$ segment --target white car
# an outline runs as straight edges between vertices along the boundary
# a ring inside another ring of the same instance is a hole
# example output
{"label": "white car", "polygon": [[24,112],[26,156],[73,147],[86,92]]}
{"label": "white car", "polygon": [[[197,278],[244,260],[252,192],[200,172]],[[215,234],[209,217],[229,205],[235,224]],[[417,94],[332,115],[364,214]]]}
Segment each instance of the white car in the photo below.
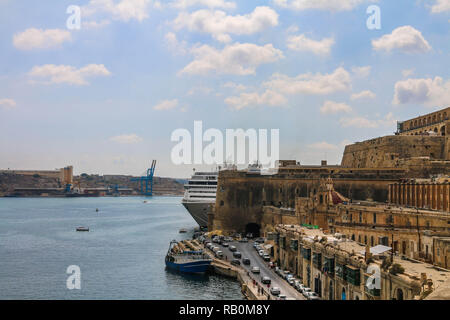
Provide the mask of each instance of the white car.
{"label": "white car", "polygon": [[307,287],[304,287],[303,291],[302,292],[303,296],[306,297],[307,297],[310,292],[312,292],[312,289]]}
{"label": "white car", "polygon": [[259,275],[260,271],[260,268],[255,266],[253,268],[252,266],[251,272],[254,273],[258,273]]}
{"label": "white car", "polygon": [[306,298],[309,300],[320,300],[320,298],[317,293],[313,292],[308,292]]}
{"label": "white car", "polygon": [[286,300],[286,295],[281,295],[280,293],[279,298],[279,300]]}
{"label": "white car", "polygon": [[270,290],[271,294],[276,296],[277,295],[281,294],[280,293],[280,288],[276,287],[272,287]]}
{"label": "white car", "polygon": [[264,250],[261,250],[258,252],[260,256],[263,256],[265,254]]}

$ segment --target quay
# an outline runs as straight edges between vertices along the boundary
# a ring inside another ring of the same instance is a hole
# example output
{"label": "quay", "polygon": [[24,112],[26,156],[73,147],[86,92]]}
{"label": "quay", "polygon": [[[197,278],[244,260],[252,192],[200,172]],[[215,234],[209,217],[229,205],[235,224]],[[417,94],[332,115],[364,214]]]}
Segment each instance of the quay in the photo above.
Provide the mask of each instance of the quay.
{"label": "quay", "polygon": [[[219,259],[214,255],[212,251],[204,247],[204,245],[197,240],[185,240],[178,243],[179,248],[182,250],[202,250],[211,257],[213,261],[211,264],[211,271],[219,275],[237,279],[241,285],[241,292],[247,300],[273,300],[278,299],[272,295],[271,295],[266,285],[264,285],[258,280],[259,276],[253,274],[242,266],[236,266],[231,264],[230,262],[233,258],[227,256],[226,260]],[[289,291],[289,297],[296,295],[295,299],[305,299],[286,283],[282,285],[281,278],[276,280],[277,275],[263,263],[256,264],[261,268],[261,272],[271,276],[273,282],[278,286],[282,287],[282,293]],[[250,255],[250,252],[246,252],[244,245],[249,245],[242,243],[232,243],[237,246],[239,250],[252,258],[252,263],[256,263],[258,258]],[[249,251],[254,249],[249,247]]]}

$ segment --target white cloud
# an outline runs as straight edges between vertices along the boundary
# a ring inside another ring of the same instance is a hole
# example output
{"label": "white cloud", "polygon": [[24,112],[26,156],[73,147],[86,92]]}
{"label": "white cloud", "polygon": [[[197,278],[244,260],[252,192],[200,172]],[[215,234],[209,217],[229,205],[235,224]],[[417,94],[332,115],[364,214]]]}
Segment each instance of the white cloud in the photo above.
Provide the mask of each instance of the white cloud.
{"label": "white cloud", "polygon": [[378,51],[383,50],[389,52],[396,49],[409,53],[421,53],[426,52],[432,49],[429,44],[422,35],[420,31],[417,30],[411,26],[403,26],[393,30],[391,34],[387,34],[378,39],[372,41],[372,45],[374,49]]}
{"label": "white cloud", "polygon": [[347,113],[350,113],[353,109],[348,105],[344,103],[339,103],[332,101],[327,100],[320,109],[320,113],[325,114]]}
{"label": "white cloud", "polygon": [[295,77],[291,77],[281,74],[274,74],[270,80],[264,83],[265,86],[283,93],[290,94],[301,94],[324,95],[351,89],[351,83],[350,74],[343,68],[339,66],[333,73],[327,74],[315,73],[317,74],[308,73],[299,75]]}
{"label": "white cloud", "polygon": [[190,31],[196,31],[211,34],[217,40],[223,42],[227,42],[231,41],[229,34],[244,35],[248,35],[260,32],[270,27],[278,25],[278,14],[272,9],[263,5],[262,7],[256,7],[252,13],[244,15],[227,15],[226,12],[218,10],[214,11],[210,10],[200,10],[190,13],[185,12],[179,13],[178,17],[174,20],[174,27],[178,30],[186,28]]}
{"label": "white cloud", "polygon": [[299,11],[303,10],[314,9],[322,10],[339,11],[345,11],[353,9],[362,3],[369,2],[365,0],[273,0],[275,4],[281,7]]}
{"label": "white cloud", "polygon": [[179,41],[176,34],[172,32],[168,32],[165,36],[165,40],[166,44],[173,53],[176,54],[183,55],[187,53],[187,42],[185,41]]}
{"label": "white cloud", "polygon": [[178,100],[176,99],[172,99],[174,100],[165,100],[159,103],[152,108],[155,110],[169,110],[174,108],[178,106]]}
{"label": "white cloud", "polygon": [[297,51],[302,51],[311,52],[317,55],[329,55],[331,50],[332,44],[333,46],[335,42],[333,38],[325,38],[318,41],[307,38],[304,34],[299,35],[295,35],[288,37],[287,43],[287,47],[292,50]]}
{"label": "white cloud", "polygon": [[352,72],[356,77],[361,78],[367,78],[370,74],[371,70],[371,66],[363,66],[361,67],[352,67]]}
{"label": "white cloud", "polygon": [[4,99],[0,99],[0,108],[6,109],[10,109],[15,108],[16,104],[16,102],[12,99],[6,98],[2,98]]}
{"label": "white cloud", "polygon": [[410,79],[399,81],[395,84],[395,93],[393,103],[397,105],[404,104],[423,104],[430,107],[441,106],[445,106],[450,104],[450,80],[445,82],[441,77],[436,77],[433,79],[429,78],[415,79]]}
{"label": "white cloud", "polygon": [[245,90],[248,88],[245,85],[241,84],[237,84],[233,82],[230,81],[225,83],[222,86],[225,88],[230,88],[234,90],[241,91]]}
{"label": "white cloud", "polygon": [[190,7],[197,6],[202,6],[210,8],[232,9],[236,8],[236,3],[230,1],[220,0],[176,0],[169,4],[173,7],[179,9],[186,9]]}
{"label": "white cloud", "polygon": [[228,74],[245,75],[254,74],[256,69],[259,65],[274,62],[284,57],[280,50],[274,48],[272,44],[267,44],[263,46],[259,46],[255,44],[247,43],[242,44],[236,43],[231,45],[227,45],[223,50],[219,50],[207,45],[193,48],[191,51],[194,56],[194,60],[185,67],[180,73],[205,75],[212,72],[220,74]]}
{"label": "white cloud", "polygon": [[111,74],[103,64],[90,64],[78,69],[72,66],[66,65],[60,65],[46,64],[48,65],[34,66],[28,74],[35,81],[50,84],[54,84],[65,83],[73,85],[88,85],[87,78],[102,76],[110,76]]}
{"label": "white cloud", "polygon": [[91,16],[98,13],[102,14],[106,14],[111,15],[112,19],[119,20],[127,22],[134,19],[140,22],[147,18],[148,18],[148,13],[151,0],[122,0],[118,1],[112,0],[91,0],[87,5],[82,7],[82,16]]}
{"label": "white cloud", "polygon": [[319,142],[308,145],[309,148],[320,150],[334,150],[339,148],[337,145],[331,144],[327,142],[323,141],[324,142]]}
{"label": "white cloud", "polygon": [[263,105],[276,106],[281,106],[286,104],[287,102],[286,98],[280,94],[274,91],[270,90],[266,90],[264,93],[260,94],[256,92],[248,93],[242,93],[238,96],[229,97],[225,99],[225,103],[234,109],[239,110],[251,106]]}
{"label": "white cloud", "polygon": [[344,127],[368,128],[377,128],[381,126],[390,126],[395,127],[396,121],[393,117],[393,113],[389,113],[384,117],[386,118],[373,120],[363,117],[359,116],[347,118],[341,118],[339,122]]}
{"label": "white cloud", "polygon": [[58,47],[63,43],[71,40],[71,35],[69,31],[60,29],[45,29],[47,30],[33,28],[29,28],[22,32],[18,33],[13,36],[13,43],[16,48],[21,50],[44,49],[48,49]]}
{"label": "white cloud", "polygon": [[111,141],[122,144],[135,144],[140,142],[144,140],[136,134],[124,134],[122,135],[115,136],[110,138]]}
{"label": "white cloud", "polygon": [[363,90],[365,91],[360,91],[362,92],[352,94],[350,98],[351,100],[368,99],[373,99],[377,96],[372,91],[368,90]]}
{"label": "white cloud", "polygon": [[435,4],[431,7],[431,12],[434,13],[441,13],[446,11],[450,11],[450,1],[448,0],[436,0]]}

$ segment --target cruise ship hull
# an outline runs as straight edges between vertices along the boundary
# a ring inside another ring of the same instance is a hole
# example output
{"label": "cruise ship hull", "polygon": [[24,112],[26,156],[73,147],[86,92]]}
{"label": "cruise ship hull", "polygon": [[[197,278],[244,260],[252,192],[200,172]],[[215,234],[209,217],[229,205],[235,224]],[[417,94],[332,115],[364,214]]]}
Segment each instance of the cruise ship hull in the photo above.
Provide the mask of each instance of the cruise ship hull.
{"label": "cruise ship hull", "polygon": [[212,206],[216,202],[210,202],[202,201],[204,202],[187,201],[183,200],[182,203],[183,205],[187,210],[200,227],[207,227],[208,223],[208,213],[212,211]]}

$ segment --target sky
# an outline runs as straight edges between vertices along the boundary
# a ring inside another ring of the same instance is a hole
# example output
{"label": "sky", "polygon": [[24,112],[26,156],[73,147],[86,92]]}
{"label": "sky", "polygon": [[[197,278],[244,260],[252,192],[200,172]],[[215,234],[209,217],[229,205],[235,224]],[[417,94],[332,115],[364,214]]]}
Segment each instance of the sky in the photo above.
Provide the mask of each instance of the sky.
{"label": "sky", "polygon": [[[450,106],[450,0],[258,0],[173,0],[163,1],[141,0],[66,0],[50,1],[0,0],[0,169],[51,169],[73,164],[75,173],[141,175],[150,165],[152,159],[157,159],[156,176],[188,178],[194,165],[174,165],[170,153],[176,143],[170,140],[172,132],[181,127],[193,132],[194,121],[202,120],[204,129],[280,129],[280,159],[294,159],[303,164],[317,164],[326,159],[329,164],[339,164],[346,144],[395,133],[397,122]],[[80,7],[80,29],[74,28],[73,11],[66,12],[71,5]],[[378,11],[367,10],[375,4]],[[381,25],[373,24],[378,17]]]}

